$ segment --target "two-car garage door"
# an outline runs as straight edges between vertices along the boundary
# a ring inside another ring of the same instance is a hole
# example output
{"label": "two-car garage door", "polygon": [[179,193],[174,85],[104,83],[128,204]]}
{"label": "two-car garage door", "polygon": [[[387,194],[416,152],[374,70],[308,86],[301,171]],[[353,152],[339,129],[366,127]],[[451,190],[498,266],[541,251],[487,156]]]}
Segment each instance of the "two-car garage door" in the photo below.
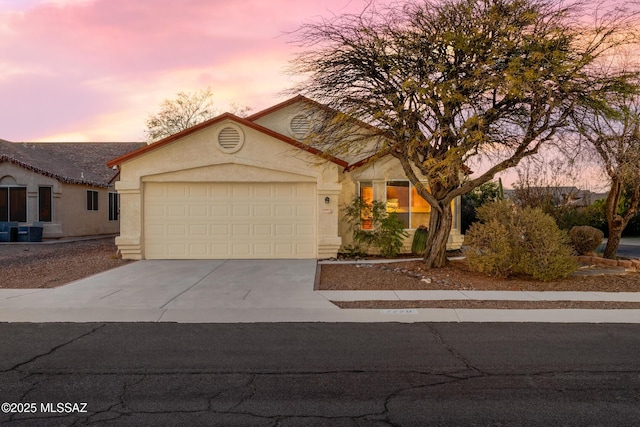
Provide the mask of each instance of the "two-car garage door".
{"label": "two-car garage door", "polygon": [[234,258],[316,258],[316,183],[194,183],[172,182],[154,183],[145,183],[144,207],[145,259],[211,259]]}

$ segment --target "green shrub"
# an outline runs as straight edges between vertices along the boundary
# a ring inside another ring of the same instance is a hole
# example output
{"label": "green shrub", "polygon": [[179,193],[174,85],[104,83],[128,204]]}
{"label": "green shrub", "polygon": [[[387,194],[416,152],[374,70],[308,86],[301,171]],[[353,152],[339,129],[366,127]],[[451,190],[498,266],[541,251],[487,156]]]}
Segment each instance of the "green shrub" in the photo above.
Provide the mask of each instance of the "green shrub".
{"label": "green shrub", "polygon": [[415,231],[413,238],[412,245],[412,253],[421,255],[425,253],[427,240],[428,239],[429,231],[427,227],[421,224]]}
{"label": "green shrub", "polygon": [[593,253],[598,246],[602,243],[605,234],[600,230],[596,228],[588,226],[575,226],[570,231],[570,238],[575,252],[579,255],[583,255]]}
{"label": "green shrub", "polygon": [[[380,201],[374,200],[372,204],[367,204],[360,198],[355,198],[351,205],[345,209],[345,218],[349,223],[353,233],[353,239],[357,246],[363,245],[367,248],[371,246],[379,250],[382,255],[386,257],[393,257],[399,254],[402,249],[404,238],[408,237],[408,233],[404,230],[404,225],[395,212],[387,212],[386,204]],[[362,223],[364,218],[370,219],[373,225],[373,230],[362,230]]]}
{"label": "green shrub", "polygon": [[377,227],[375,227],[373,231],[365,232],[371,236],[371,244],[379,250],[384,257],[392,257],[396,256],[401,252],[403,245],[403,241],[409,234],[404,230],[404,225],[398,216],[396,212],[390,212],[381,219]]}
{"label": "green shrub", "polygon": [[553,218],[538,209],[512,207],[508,202],[498,201],[482,206],[478,211],[479,222],[472,225],[465,236],[465,255],[470,269],[492,275],[504,277],[514,274],[524,274],[539,280],[547,281],[568,276],[577,268],[566,232],[559,229]]}

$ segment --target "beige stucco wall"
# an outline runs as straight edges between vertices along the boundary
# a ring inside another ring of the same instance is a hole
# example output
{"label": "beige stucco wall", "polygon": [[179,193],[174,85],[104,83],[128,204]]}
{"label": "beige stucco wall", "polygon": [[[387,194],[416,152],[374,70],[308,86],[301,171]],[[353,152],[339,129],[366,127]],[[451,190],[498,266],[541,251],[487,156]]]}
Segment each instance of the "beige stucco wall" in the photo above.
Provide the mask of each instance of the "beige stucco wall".
{"label": "beige stucco wall", "polygon": [[296,103],[282,108],[268,115],[261,117],[255,121],[255,123],[294,139],[296,139],[296,135],[292,131],[290,125],[292,119],[296,116],[301,114],[307,116],[313,115],[310,109],[301,103]]}
{"label": "beige stucco wall", "polygon": [[[38,215],[38,188],[42,186],[52,187],[52,222],[44,223],[44,238],[50,238],[110,234],[116,234],[119,230],[119,221],[108,221],[108,193],[116,191],[113,188],[109,189],[93,187],[83,185],[65,184],[53,178],[48,177],[3,161],[0,165],[0,182],[5,183],[15,181],[16,185],[27,187],[27,221],[23,224],[31,224],[39,220]],[[86,211],[86,194],[87,190],[99,191],[98,211]]]}
{"label": "beige stucco wall", "polygon": [[[329,129],[331,137],[322,141],[322,150],[350,164],[357,162],[361,159],[377,153],[382,147],[384,140],[373,135],[370,128],[364,127],[357,122],[341,123],[338,128]],[[299,102],[282,108],[255,120],[255,123],[304,143],[309,143],[308,138],[314,139],[314,132],[322,132],[322,127],[314,126],[314,122],[327,119],[327,113],[319,110],[314,106],[304,102]],[[310,134],[306,136],[296,135],[291,128],[292,120],[298,116],[304,116],[310,121]]]}
{"label": "beige stucco wall", "polygon": [[[317,257],[334,256],[342,243],[338,232],[338,196],[340,192],[339,180],[341,169],[338,165],[322,160],[315,156],[259,131],[231,120],[225,120],[120,164],[121,171],[120,180],[115,186],[121,195],[121,232],[116,241],[124,257],[130,259],[144,259],[144,182],[315,182],[317,186]],[[219,149],[217,139],[218,131],[230,125],[240,130],[244,136],[244,142],[241,148],[233,153],[226,153]],[[330,197],[330,204],[325,204],[324,197]]]}
{"label": "beige stucco wall", "polygon": [[[61,222],[63,236],[80,236],[110,234],[118,234],[120,226],[119,220],[109,221],[109,201],[108,197],[109,192],[115,192],[115,188],[101,188],[69,184],[62,184],[63,189],[60,200],[58,204],[54,196],[54,205],[57,205],[57,212],[63,220]],[[90,211],[86,209],[87,201],[87,190],[98,191],[98,210],[94,211]]]}

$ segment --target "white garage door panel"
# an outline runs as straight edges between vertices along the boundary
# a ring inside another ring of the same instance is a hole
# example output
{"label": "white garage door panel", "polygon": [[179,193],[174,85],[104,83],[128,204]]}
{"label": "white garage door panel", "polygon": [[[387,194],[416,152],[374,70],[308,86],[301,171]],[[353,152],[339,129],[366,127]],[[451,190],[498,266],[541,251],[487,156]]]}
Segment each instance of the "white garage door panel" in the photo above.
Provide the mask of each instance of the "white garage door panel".
{"label": "white garage door panel", "polygon": [[151,259],[242,258],[316,258],[316,188],[314,183],[147,183],[145,189],[145,257]]}

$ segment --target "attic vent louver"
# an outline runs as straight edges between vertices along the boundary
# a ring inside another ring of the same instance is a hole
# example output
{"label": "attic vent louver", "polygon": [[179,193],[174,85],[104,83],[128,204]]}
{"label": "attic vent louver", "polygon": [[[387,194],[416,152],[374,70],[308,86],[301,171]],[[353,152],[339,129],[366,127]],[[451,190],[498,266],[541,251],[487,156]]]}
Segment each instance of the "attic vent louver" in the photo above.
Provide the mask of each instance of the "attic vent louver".
{"label": "attic vent louver", "polygon": [[292,134],[296,139],[301,139],[308,135],[310,131],[311,125],[310,121],[307,116],[301,115],[296,115],[291,119],[290,126]]}
{"label": "attic vent louver", "polygon": [[225,127],[221,129],[218,133],[217,139],[219,147],[222,151],[228,153],[232,153],[240,149],[244,141],[244,136],[241,130],[235,126],[230,125]]}

